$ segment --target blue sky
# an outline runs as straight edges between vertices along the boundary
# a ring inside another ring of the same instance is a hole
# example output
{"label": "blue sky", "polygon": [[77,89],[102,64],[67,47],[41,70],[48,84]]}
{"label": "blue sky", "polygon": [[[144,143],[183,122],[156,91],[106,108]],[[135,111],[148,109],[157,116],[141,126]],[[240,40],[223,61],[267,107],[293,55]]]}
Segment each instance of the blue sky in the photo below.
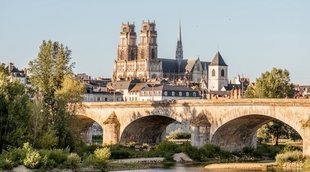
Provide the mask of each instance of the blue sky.
{"label": "blue sky", "polygon": [[224,59],[229,66],[229,73],[230,79],[239,74],[249,77],[253,80],[263,72],[273,67],[286,68],[291,72],[291,80],[296,83],[305,84],[310,84],[310,1],[304,0],[233,0],[221,0],[217,1],[199,0],[157,0],[152,1],[133,0],[129,1],[121,0],[106,1],[100,0],[0,0],[0,62],[14,62],[16,66],[22,68],[27,66],[28,62],[36,57],[42,40],[49,40],[58,41],[69,47],[72,51],[73,60],[76,64],[74,71],[79,73],[83,72],[95,77],[101,76],[106,77],[111,77],[116,53],[121,23],[129,21],[136,23],[136,32],[139,33],[142,20],[155,20],[158,33],[158,45],[159,57],[174,58],[175,52],[179,18],[182,23],[182,33],[184,57],[198,57],[204,61],[210,61],[217,51],[220,51]]}

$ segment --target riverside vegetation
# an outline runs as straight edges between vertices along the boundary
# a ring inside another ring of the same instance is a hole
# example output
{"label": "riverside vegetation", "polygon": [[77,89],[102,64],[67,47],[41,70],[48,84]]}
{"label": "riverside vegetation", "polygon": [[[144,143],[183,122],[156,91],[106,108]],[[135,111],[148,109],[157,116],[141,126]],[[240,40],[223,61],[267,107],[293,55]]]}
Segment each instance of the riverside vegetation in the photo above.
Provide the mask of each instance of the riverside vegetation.
{"label": "riverside vegetation", "polygon": [[[288,145],[283,145],[275,146],[264,144],[258,145],[257,149],[249,148],[245,147],[242,151],[236,152],[232,152],[224,151],[215,145],[207,144],[200,148],[192,147],[189,143],[177,144],[168,141],[164,141],[153,148],[146,144],[139,147],[136,146],[138,145],[130,144],[126,146],[118,145],[112,145],[103,147],[98,145],[89,145],[81,144],[75,150],[63,149],[35,149],[28,144],[30,143],[25,143],[23,147],[17,148],[10,148],[2,153],[0,156],[0,169],[9,170],[19,165],[23,165],[31,169],[35,169],[50,170],[55,168],[62,169],[70,169],[77,170],[87,168],[104,171],[109,170],[136,168],[165,167],[165,165],[174,163],[173,156],[176,153],[184,152],[195,161],[195,164],[206,164],[218,162],[254,162],[264,160],[271,160],[275,159],[279,167],[289,167],[310,168],[310,160],[303,157],[299,147]],[[113,163],[113,160],[117,159],[136,158],[145,158],[148,157],[164,157],[164,161],[161,163],[146,165],[136,163],[126,164],[121,164]]]}

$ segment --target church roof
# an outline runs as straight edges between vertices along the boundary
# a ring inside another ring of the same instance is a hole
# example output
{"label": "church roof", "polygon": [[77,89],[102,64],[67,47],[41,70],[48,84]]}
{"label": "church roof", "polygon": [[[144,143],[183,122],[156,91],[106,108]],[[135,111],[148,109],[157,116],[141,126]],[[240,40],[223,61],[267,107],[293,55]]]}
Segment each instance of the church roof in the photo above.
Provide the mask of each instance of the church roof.
{"label": "church roof", "polygon": [[[178,60],[174,59],[171,59],[161,58],[163,73],[176,73],[180,72],[181,73],[185,73],[186,71],[191,72],[192,72],[196,64],[199,59],[197,58],[193,58],[185,59],[181,60],[180,69],[179,71],[178,68]],[[211,62],[206,62],[200,61],[204,70],[207,70],[210,63]]]}
{"label": "church roof", "polygon": [[218,51],[217,53],[212,60],[211,64],[209,65],[212,66],[227,66],[227,65],[223,59],[220,53]]}
{"label": "church roof", "polygon": [[177,73],[178,71],[177,61],[174,59],[168,59],[162,58],[160,59],[162,62],[162,69],[164,73]]}
{"label": "church roof", "polygon": [[198,58],[191,58],[193,59],[189,59],[188,58],[187,63],[185,67],[185,73],[187,71],[191,72],[193,69],[195,65],[198,60]]}
{"label": "church roof", "polygon": [[209,66],[211,62],[209,62],[201,61],[201,63],[203,70],[208,71],[208,66]]}

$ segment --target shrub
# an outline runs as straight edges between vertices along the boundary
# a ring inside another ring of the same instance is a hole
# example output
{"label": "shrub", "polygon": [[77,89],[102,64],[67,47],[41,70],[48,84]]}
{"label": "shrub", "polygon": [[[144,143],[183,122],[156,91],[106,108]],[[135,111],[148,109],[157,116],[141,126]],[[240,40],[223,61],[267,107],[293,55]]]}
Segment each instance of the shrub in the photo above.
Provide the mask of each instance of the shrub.
{"label": "shrub", "polygon": [[107,165],[106,161],[102,161],[96,158],[97,157],[93,154],[88,156],[84,159],[83,164],[83,165],[87,167],[91,166],[99,169],[103,169],[106,168],[106,163]]}
{"label": "shrub", "polygon": [[20,148],[9,148],[7,152],[4,152],[2,156],[7,159],[12,161],[12,162],[14,165],[15,166],[22,164],[24,159],[25,159],[26,155],[26,151]]}
{"label": "shrub", "polygon": [[83,165],[88,167],[89,166],[97,166],[98,162],[98,161],[94,155],[92,154],[90,155],[88,155],[83,161]]}
{"label": "shrub", "polygon": [[47,158],[55,161],[57,165],[58,164],[62,164],[67,160],[68,152],[65,151],[60,149],[52,149],[54,150],[50,150],[50,151]]}
{"label": "shrub", "polygon": [[191,138],[191,134],[190,133],[182,132],[177,130],[175,131],[170,133],[166,138],[169,139],[189,139]]}
{"label": "shrub", "polygon": [[130,157],[130,153],[125,149],[124,148],[120,148],[118,149],[111,149],[111,154],[110,158],[113,159],[119,159],[128,158]]}
{"label": "shrub", "polygon": [[165,141],[161,142],[156,148],[155,151],[157,151],[163,154],[169,152],[175,153],[180,152],[179,147],[180,146],[175,143],[167,141]]}
{"label": "shrub", "polygon": [[149,144],[145,143],[143,143],[142,146],[143,149],[148,149],[150,147]]}
{"label": "shrub", "polygon": [[182,145],[181,148],[182,152],[184,152],[191,158],[197,161],[202,161],[202,155],[201,151],[197,148],[192,146],[191,145],[190,143],[186,143]]}
{"label": "shrub", "polygon": [[29,151],[26,155],[26,158],[24,159],[23,164],[27,167],[32,169],[37,168],[39,167],[40,163],[41,157],[38,151],[33,150]]}
{"label": "shrub", "polygon": [[264,144],[260,144],[262,145],[257,145],[257,147],[255,151],[254,150],[254,155],[258,157],[262,157],[263,156],[268,157],[274,159],[277,154],[281,151],[281,147],[280,146],[276,146]]}
{"label": "shrub", "polygon": [[10,160],[6,158],[4,159],[0,159],[0,171],[3,170],[12,170],[14,166],[14,163]]}
{"label": "shrub", "polygon": [[302,151],[302,149],[300,147],[296,146],[294,146],[289,144],[285,146],[281,152],[282,152],[285,153],[283,152],[297,151]]}
{"label": "shrub", "polygon": [[23,148],[22,148],[25,152],[29,152],[33,150],[32,146],[27,142],[23,144]]}
{"label": "shrub", "polygon": [[305,160],[303,168],[306,169],[310,169],[310,159],[309,158]]}
{"label": "shrub", "polygon": [[101,148],[101,146],[97,145],[86,145],[85,143],[81,143],[81,144],[75,146],[74,152],[75,152],[80,156],[86,156],[94,153],[94,152],[97,148]]}
{"label": "shrub", "polygon": [[81,159],[78,154],[74,153],[70,153],[67,157],[67,159],[64,164],[69,168],[74,168],[74,169],[78,167],[79,167],[81,160]]}
{"label": "shrub", "polygon": [[98,159],[100,161],[104,162],[110,158],[111,154],[110,148],[106,147],[102,148],[99,148],[94,151],[94,154],[97,160]]}
{"label": "shrub", "polygon": [[35,147],[40,148],[47,149],[51,149],[57,145],[58,141],[58,137],[56,136],[56,132],[57,131],[53,130],[50,129],[45,132],[44,132],[42,136],[40,137],[39,138],[35,145]]}
{"label": "shrub", "polygon": [[284,163],[291,162],[289,163],[294,162],[302,162],[303,160],[303,153],[300,151],[291,151],[287,152],[281,153],[276,156],[276,163],[280,165],[283,165]]}
{"label": "shrub", "polygon": [[212,144],[207,144],[205,145],[200,149],[205,157],[209,158],[213,158],[220,154],[220,150],[221,151],[219,147]]}
{"label": "shrub", "polygon": [[[52,159],[49,159],[47,155],[43,156],[43,157],[41,161],[42,167],[45,169],[52,169],[56,167],[57,167],[57,163]],[[42,157],[42,154],[41,155]]]}
{"label": "shrub", "polygon": [[242,152],[245,154],[253,154],[255,150],[253,147],[249,147],[247,146],[242,148]]}

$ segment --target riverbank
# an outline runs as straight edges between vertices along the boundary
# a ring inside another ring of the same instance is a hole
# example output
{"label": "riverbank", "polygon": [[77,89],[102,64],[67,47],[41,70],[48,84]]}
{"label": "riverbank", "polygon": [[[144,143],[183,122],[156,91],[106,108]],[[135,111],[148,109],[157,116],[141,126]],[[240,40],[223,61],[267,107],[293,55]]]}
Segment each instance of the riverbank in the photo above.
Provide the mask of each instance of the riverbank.
{"label": "riverbank", "polygon": [[219,163],[206,165],[204,168],[206,169],[213,170],[230,169],[250,170],[259,170],[266,171],[270,168],[272,168],[276,166],[276,163],[274,162],[256,162],[254,163]]}

